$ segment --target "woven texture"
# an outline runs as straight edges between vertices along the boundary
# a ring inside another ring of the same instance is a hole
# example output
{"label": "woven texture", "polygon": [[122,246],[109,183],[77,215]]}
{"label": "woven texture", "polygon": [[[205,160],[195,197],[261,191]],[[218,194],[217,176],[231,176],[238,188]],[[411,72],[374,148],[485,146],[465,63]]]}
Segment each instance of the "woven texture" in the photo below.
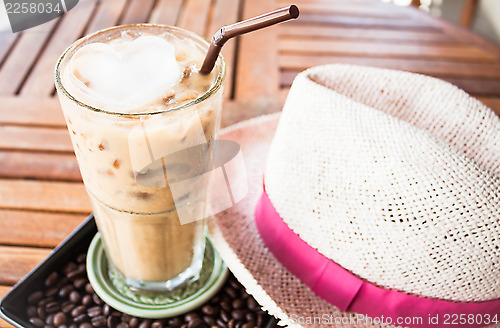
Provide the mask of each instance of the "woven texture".
{"label": "woven texture", "polygon": [[[356,314],[343,312],[320,298],[276,260],[265,246],[258,233],[255,225],[253,216],[256,203],[262,192],[262,184],[265,164],[270,144],[279,120],[280,114],[270,115],[244,122],[221,131],[221,138],[236,141],[240,144],[245,161],[249,183],[249,191],[246,198],[228,210],[216,215],[208,224],[214,245],[218,250],[227,265],[237,278],[264,308],[270,313],[280,319],[280,325],[288,325],[292,327],[305,327],[388,328],[396,326],[384,325],[374,325],[362,321],[357,324],[342,324],[334,323],[344,318],[350,318]],[[308,324],[296,324],[290,319],[320,318],[324,316],[337,320],[332,324],[318,321]],[[490,327],[500,328],[499,324]]]}
{"label": "woven texture", "polygon": [[443,81],[415,74],[372,68],[342,65],[331,65],[313,68],[298,75],[292,86],[267,161],[265,178],[266,190],[277,211],[292,230],[321,253],[365,280],[380,286],[422,296],[457,301],[482,301],[500,298],[500,121],[491,110],[459,89]]}

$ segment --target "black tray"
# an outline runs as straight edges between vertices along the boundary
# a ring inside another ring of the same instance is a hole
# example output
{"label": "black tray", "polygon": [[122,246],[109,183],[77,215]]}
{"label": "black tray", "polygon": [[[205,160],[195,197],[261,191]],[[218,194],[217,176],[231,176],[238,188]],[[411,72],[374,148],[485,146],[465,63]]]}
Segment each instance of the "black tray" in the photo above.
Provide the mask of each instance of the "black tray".
{"label": "black tray", "polygon": [[[36,267],[23,279],[14,286],[5,296],[0,302],[0,317],[4,318],[9,323],[17,327],[36,327],[28,321],[29,319],[26,314],[27,302],[27,297],[34,291],[43,289],[45,277],[50,273],[58,269],[65,263],[74,258],[79,254],[86,253],[91,241],[96,233],[97,229],[93,215],[91,215],[59,245],[55,248],[47,258]],[[270,320],[264,324],[265,328],[275,327],[277,322],[276,318],[270,318]]]}

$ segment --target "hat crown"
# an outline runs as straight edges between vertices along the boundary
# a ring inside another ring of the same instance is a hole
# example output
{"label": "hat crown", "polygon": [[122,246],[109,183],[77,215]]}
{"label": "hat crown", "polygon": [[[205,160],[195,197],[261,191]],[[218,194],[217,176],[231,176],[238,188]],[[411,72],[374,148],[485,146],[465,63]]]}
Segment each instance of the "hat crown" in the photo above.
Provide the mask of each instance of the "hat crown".
{"label": "hat crown", "polygon": [[310,69],[298,75],[291,88],[268,157],[265,175],[266,191],[274,206],[287,225],[305,241],[324,255],[365,280],[380,286],[423,296],[458,301],[482,301],[500,298],[500,222],[500,121],[490,109],[454,86],[436,79],[413,74],[380,69],[342,65],[328,65]]}

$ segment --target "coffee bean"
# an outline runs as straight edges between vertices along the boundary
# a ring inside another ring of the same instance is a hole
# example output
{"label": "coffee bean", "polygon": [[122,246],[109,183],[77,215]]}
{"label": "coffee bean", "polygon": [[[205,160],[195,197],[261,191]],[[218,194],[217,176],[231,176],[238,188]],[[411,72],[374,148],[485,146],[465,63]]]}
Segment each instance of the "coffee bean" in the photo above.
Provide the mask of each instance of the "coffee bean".
{"label": "coffee bean", "polygon": [[131,320],[132,317],[130,315],[123,313],[121,316],[121,321],[127,323]]}
{"label": "coffee bean", "polygon": [[56,288],[50,288],[52,289],[48,289],[45,293],[45,296],[49,298],[54,296],[58,294],[59,290]]}
{"label": "coffee bean", "polygon": [[79,278],[75,280],[73,284],[76,289],[81,289],[85,287],[87,283],[87,279],[83,278]]}
{"label": "coffee bean", "polygon": [[59,297],[62,298],[68,298],[70,294],[74,289],[74,286],[72,285],[65,285],[59,292]]}
{"label": "coffee bean", "polygon": [[238,297],[238,292],[233,288],[229,286],[226,286],[223,291],[227,294],[230,298],[235,299]]}
{"label": "coffee bean", "polygon": [[213,307],[209,305],[206,305],[202,307],[202,313],[209,316],[212,316],[216,314],[216,309]]}
{"label": "coffee bean", "polygon": [[207,325],[212,326],[216,325],[215,319],[213,317],[206,315],[202,318],[203,320]]}
{"label": "coffee bean", "polygon": [[35,306],[28,306],[27,310],[26,308],[26,313],[29,318],[34,317],[36,317],[37,313],[37,310]]}
{"label": "coffee bean", "polygon": [[223,321],[227,323],[231,318],[227,311],[221,310],[220,315],[220,317]]}
{"label": "coffee bean", "polygon": [[96,294],[94,293],[92,296],[93,301],[97,304],[99,305],[103,305],[104,303],[100,297]]}
{"label": "coffee bean", "polygon": [[71,283],[70,280],[65,277],[63,277],[63,278],[59,280],[59,281],[56,285],[55,287],[58,289],[60,289],[69,283]]}
{"label": "coffee bean", "polygon": [[253,321],[249,321],[251,322],[248,322],[241,327],[243,328],[253,328],[255,327],[255,323]]}
{"label": "coffee bean", "polygon": [[54,313],[60,311],[61,307],[60,304],[54,301],[54,302],[47,303],[45,307],[45,311],[48,313]]}
{"label": "coffee bean", "polygon": [[37,309],[37,313],[39,318],[42,319],[46,319],[46,312],[44,306],[39,306]]}
{"label": "coffee bean", "polygon": [[85,295],[82,299],[82,304],[87,306],[91,306],[93,303],[94,302],[92,296],[90,295]]}
{"label": "coffee bean", "polygon": [[[141,322],[139,326],[139,328],[149,328],[151,327],[151,323],[150,320],[145,320]],[[170,328],[170,325],[169,326]]]}
{"label": "coffee bean", "polygon": [[163,328],[163,324],[159,321],[158,320],[154,321],[151,325],[151,328]]}
{"label": "coffee bean", "polygon": [[232,305],[233,309],[241,309],[246,305],[244,301],[241,299],[235,299],[234,301],[233,299]]}
{"label": "coffee bean", "polygon": [[187,322],[189,322],[199,317],[198,316],[196,313],[192,312],[189,313],[185,314],[184,316],[184,320]]}
{"label": "coffee bean", "polygon": [[121,324],[120,322],[117,326],[117,328],[129,328],[128,324],[123,322]]}
{"label": "coffee bean", "polygon": [[197,317],[188,323],[188,328],[203,328],[205,327],[205,323],[198,317]]}
{"label": "coffee bean", "polygon": [[73,271],[75,271],[77,269],[77,265],[73,262],[69,262],[63,267],[62,272],[65,276],[66,275]]}
{"label": "coffee bean", "polygon": [[102,315],[102,308],[98,306],[96,306],[89,308],[87,311],[87,315],[92,318],[93,317],[99,316]]}
{"label": "coffee bean", "polygon": [[93,328],[93,327],[90,323],[86,322],[82,323],[81,323],[78,328]]}
{"label": "coffee bean", "polygon": [[48,287],[52,287],[56,285],[58,283],[59,279],[59,274],[56,272],[51,272],[47,277],[45,281],[45,286]]}
{"label": "coffee bean", "polygon": [[119,322],[119,318],[116,316],[108,316],[107,319],[107,327],[110,328],[116,328]]}
{"label": "coffee bean", "polygon": [[80,315],[85,313],[87,310],[86,306],[82,305],[80,305],[73,309],[71,313],[72,317],[76,317]]}
{"label": "coffee bean", "polygon": [[140,324],[140,320],[136,317],[133,317],[129,322],[129,327],[132,328],[138,328],[139,324]]}
{"label": "coffee bean", "polygon": [[74,323],[72,324],[67,328],[78,328],[78,325]]}
{"label": "coffee bean", "polygon": [[105,317],[101,315],[99,316],[93,317],[91,320],[92,326],[97,327],[103,327],[107,326],[107,321]]}
{"label": "coffee bean", "polygon": [[104,316],[108,316],[109,315],[111,311],[111,307],[107,304],[104,304],[103,309],[103,314]]}
{"label": "coffee bean", "polygon": [[236,324],[236,321],[233,319],[231,319],[228,323],[228,328],[235,328]]}
{"label": "coffee bean", "polygon": [[58,312],[54,317],[53,323],[55,327],[59,327],[66,324],[67,320],[67,318],[65,314],[61,312]]}
{"label": "coffee bean", "polygon": [[45,298],[38,302],[38,306],[41,307],[45,307],[45,305],[55,300],[54,297],[48,297],[46,298]]}
{"label": "coffee bean", "polygon": [[86,314],[81,314],[79,315],[75,317],[74,317],[73,321],[76,323],[81,323],[85,321],[88,321],[89,318],[88,317]]}
{"label": "coffee bean", "polygon": [[231,312],[231,317],[236,320],[243,320],[245,317],[245,312],[241,310],[235,310]]}
{"label": "coffee bean", "polygon": [[33,317],[35,318],[30,318],[29,320],[34,326],[39,328],[43,328],[45,325],[44,321],[39,318]]}
{"label": "coffee bean", "polygon": [[254,311],[260,308],[257,302],[252,298],[248,298],[247,303],[247,308],[253,311]]}
{"label": "coffee bean", "polygon": [[221,305],[222,309],[228,312],[231,312],[232,310],[232,306],[227,302],[221,302],[220,307]]}
{"label": "coffee bean", "polygon": [[69,328],[65,325],[61,325],[61,326],[58,327],[60,328]]}
{"label": "coffee bean", "polygon": [[53,325],[54,321],[53,322],[54,318],[55,315],[54,314],[50,314],[50,316],[49,314],[45,320],[45,323],[48,325]]}
{"label": "coffee bean", "polygon": [[239,284],[239,282],[233,279],[228,279],[228,281],[231,287],[232,287],[237,290],[241,289],[241,284]]}
{"label": "coffee bean", "polygon": [[250,312],[248,312],[247,314],[246,312],[245,318],[247,322],[254,321],[255,321],[256,317],[254,313]]}
{"label": "coffee bean", "polygon": [[85,292],[89,294],[93,294],[94,292],[94,290],[90,283],[87,283],[85,286]]}
{"label": "coffee bean", "polygon": [[52,325],[45,325],[44,328],[56,328]]}
{"label": "coffee bean", "polygon": [[227,324],[222,320],[221,319],[217,319],[216,323],[217,325],[217,326],[225,328],[227,328]]}
{"label": "coffee bean", "polygon": [[81,302],[82,298],[82,297],[78,291],[74,290],[72,291],[71,291],[69,295],[69,299],[71,302],[76,304]]}
{"label": "coffee bean", "polygon": [[86,254],[82,253],[84,254],[80,254],[77,258],[77,262],[80,263],[85,263],[86,261]]}
{"label": "coffee bean", "polygon": [[179,317],[175,317],[168,320],[168,327],[177,328],[181,327],[183,323]]}
{"label": "coffee bean", "polygon": [[62,306],[62,312],[65,313],[69,313],[74,309],[76,305],[72,303],[68,303]]}
{"label": "coffee bean", "polygon": [[257,316],[256,325],[260,327],[261,325],[262,327],[263,321],[263,317],[264,319],[263,313],[259,313]]}
{"label": "coffee bean", "polygon": [[81,272],[77,267],[77,269],[72,271],[67,274],[67,278],[73,281],[79,278],[82,278],[83,276],[83,272]]}

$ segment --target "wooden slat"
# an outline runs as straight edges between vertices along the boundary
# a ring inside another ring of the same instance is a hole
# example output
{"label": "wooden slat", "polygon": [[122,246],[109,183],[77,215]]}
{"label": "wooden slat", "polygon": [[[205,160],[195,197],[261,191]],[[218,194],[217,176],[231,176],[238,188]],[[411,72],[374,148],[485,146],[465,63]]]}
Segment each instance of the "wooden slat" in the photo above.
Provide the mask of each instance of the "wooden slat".
{"label": "wooden slat", "polygon": [[60,181],[73,181],[78,182],[82,181],[80,172],[74,154],[38,153],[19,151],[0,151],[0,178],[38,179]]}
{"label": "wooden slat", "polygon": [[0,149],[9,150],[28,150],[43,151],[66,152],[72,153],[73,149],[71,144],[69,135],[67,129],[59,128],[42,128],[10,126],[0,126]]}
{"label": "wooden slat", "polygon": [[464,61],[491,62],[497,61],[495,56],[478,48],[466,45],[440,44],[433,45],[421,44],[417,45],[413,44],[391,44],[367,41],[325,40],[312,39],[308,40],[284,39],[279,39],[279,49],[284,52],[294,54],[303,54],[328,55],[333,54],[342,55],[365,56],[395,57],[404,58],[431,58]]}
{"label": "wooden slat", "polygon": [[[2,298],[9,292],[12,287],[10,286],[4,286],[0,285],[0,299],[4,299]],[[14,327],[1,318],[0,319],[0,328],[12,328]]]}
{"label": "wooden slat", "polygon": [[119,18],[127,0],[114,0],[110,1],[101,1],[98,6],[99,6],[97,11],[94,16],[91,23],[87,29],[86,34],[92,33],[105,28],[117,25]]}
{"label": "wooden slat", "polygon": [[172,25],[176,25],[183,1],[184,0],[159,0],[154,8],[150,18],[150,23],[159,24]]}
{"label": "wooden slat", "polygon": [[12,285],[16,283],[38,264],[50,254],[50,250],[46,249],[6,246],[0,246],[0,269],[0,284],[7,285]]}
{"label": "wooden slat", "polygon": [[41,181],[17,180],[10,180],[0,179],[0,208],[13,209],[26,209],[35,210],[58,211],[74,213],[91,213],[90,203],[84,187],[82,183],[57,182]]}
{"label": "wooden slat", "polygon": [[0,93],[6,95],[15,93],[25,78],[42,48],[48,40],[47,40],[50,35],[49,31],[55,26],[58,20],[56,19],[49,22],[42,27],[35,27],[23,32],[15,47],[5,62],[0,71]]}
{"label": "wooden slat", "polygon": [[[331,1],[327,3],[321,2],[298,3],[301,13],[318,13],[336,15],[342,15],[366,17],[380,17],[390,19],[394,18],[399,19],[412,16],[403,8],[395,6],[391,6],[389,11],[386,6],[362,6],[350,3],[340,3],[336,1]],[[280,6],[286,6],[290,4],[290,1],[284,0],[286,1],[280,1]]]}
{"label": "wooden slat", "polygon": [[62,127],[66,126],[62,110],[60,106],[59,101],[55,98],[42,97],[36,98],[10,97],[0,97],[0,123],[5,124],[32,125],[41,126]]}
{"label": "wooden slat", "polygon": [[0,210],[0,244],[5,245],[17,245],[43,247],[52,248],[56,246],[65,238],[86,218],[86,214],[46,213],[42,212],[11,210]]}
{"label": "wooden slat", "polygon": [[311,24],[325,24],[329,25],[352,26],[369,28],[374,27],[390,29],[402,29],[413,30],[417,29],[436,30],[432,25],[422,23],[421,21],[410,19],[389,19],[382,17],[345,16],[337,15],[328,15],[313,13],[305,13],[300,15],[300,19],[292,23],[298,25],[306,23]]}
{"label": "wooden slat", "polygon": [[490,107],[496,114],[500,116],[500,97],[479,97],[478,99],[483,102],[486,106]]}
{"label": "wooden slat", "polygon": [[464,89],[467,92],[476,96],[500,96],[500,80],[489,81],[482,79],[470,79],[448,78],[442,78],[449,82],[454,84],[460,88]]}
{"label": "wooden slat", "polygon": [[[238,19],[239,1],[229,0],[218,0],[215,8],[213,18],[207,32],[208,33],[207,37],[213,35],[221,27],[236,22]],[[236,48],[236,40],[232,40],[225,44],[222,50],[222,54],[224,57],[226,65],[226,80],[224,86],[224,98],[229,99],[233,92],[233,77],[235,68]]]}
{"label": "wooden slat", "polygon": [[435,76],[478,78],[495,79],[500,79],[500,63],[491,64],[487,64],[468,62],[451,62],[439,60],[434,60],[399,58],[357,57],[347,56],[315,56],[314,55],[281,55],[279,58],[280,68],[287,70],[295,70],[300,71],[313,66],[336,63],[373,66],[392,69],[405,70]]}
{"label": "wooden slat", "polygon": [[408,7],[407,10],[417,19],[427,24],[432,25],[439,29],[445,33],[459,40],[462,40],[470,44],[474,44],[484,50],[495,56],[500,60],[500,48],[497,44],[492,41],[485,38],[465,28],[459,26],[446,20],[437,18],[430,15],[422,11],[412,7]]}
{"label": "wooden slat", "polygon": [[154,0],[131,0],[131,1],[126,10],[120,24],[126,24],[145,23],[148,19],[154,3]]}
{"label": "wooden slat", "polygon": [[331,26],[323,25],[304,25],[283,24],[279,26],[279,32],[280,36],[311,38],[311,37],[318,38],[343,39],[364,40],[397,41],[411,43],[416,43],[455,42],[454,38],[441,32],[422,30],[395,30],[376,28],[369,28],[371,29],[352,27]]}
{"label": "wooden slat", "polygon": [[10,51],[12,46],[16,43],[18,39],[21,35],[20,33],[15,34],[9,31],[2,31],[4,32],[0,32],[0,62],[1,64],[4,60],[4,56]]}
{"label": "wooden slat", "polygon": [[57,30],[51,39],[39,60],[23,86],[21,91],[21,95],[26,97],[41,96],[50,96],[54,89],[53,74],[55,64],[57,59],[68,46],[81,36],[84,31],[86,23],[89,19],[92,12],[95,7],[96,0],[89,0],[85,1],[80,1],[75,8],[70,11],[62,17],[62,21],[59,25]]}
{"label": "wooden slat", "polygon": [[[236,99],[260,96],[267,96],[271,97],[276,94],[279,87],[279,83],[278,60],[276,48],[277,40],[277,30],[275,26],[267,29],[253,32],[240,37],[237,64],[237,70],[235,88]],[[255,0],[251,1],[245,1],[243,7],[243,19],[246,19],[276,9],[274,1],[262,0]]]}
{"label": "wooden slat", "polygon": [[[467,79],[451,78],[443,77],[442,79],[455,85],[469,93],[475,96],[500,96],[500,80],[489,81],[480,79],[479,80],[471,79]],[[300,72],[296,71],[282,71],[281,76],[281,87],[287,87],[291,85],[295,76]]]}
{"label": "wooden slat", "polygon": [[210,0],[187,0],[184,9],[181,13],[178,24],[181,27],[189,30],[199,35],[205,35],[205,31],[207,23],[208,15],[211,2]]}

